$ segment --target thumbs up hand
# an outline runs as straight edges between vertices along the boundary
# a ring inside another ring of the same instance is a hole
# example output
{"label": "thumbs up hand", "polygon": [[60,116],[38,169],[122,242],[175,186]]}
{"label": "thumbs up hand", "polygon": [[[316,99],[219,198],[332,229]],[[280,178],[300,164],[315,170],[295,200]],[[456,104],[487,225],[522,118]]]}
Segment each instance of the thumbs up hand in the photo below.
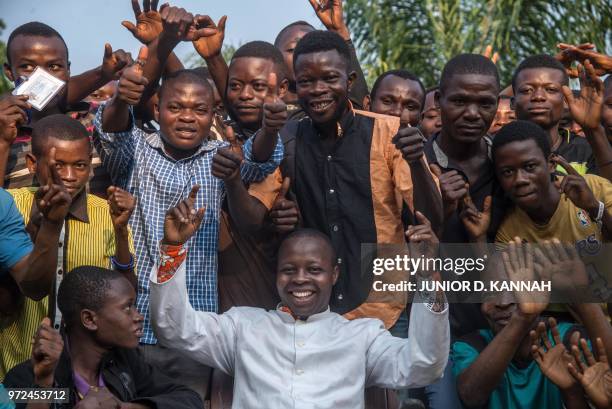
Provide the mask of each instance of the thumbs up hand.
{"label": "thumbs up hand", "polygon": [[279,95],[278,81],[276,73],[270,73],[268,77],[268,89],[267,94],[264,100],[263,109],[263,116],[262,127],[265,135],[272,137],[276,137],[280,129],[285,125],[288,116],[286,104],[282,100]]}
{"label": "thumbs up hand", "polygon": [[148,49],[146,46],[142,46],[139,51],[138,58],[133,64],[124,70],[119,81],[115,97],[121,101],[130,105],[137,105],[140,100],[148,82],[148,79],[144,76],[143,69],[148,57]]}
{"label": "thumbs up hand", "polygon": [[286,177],[277,196],[269,213],[275,229],[278,233],[285,234],[295,230],[299,222],[300,217],[299,210],[296,203],[293,201],[286,198],[289,191],[291,183],[290,178]]}

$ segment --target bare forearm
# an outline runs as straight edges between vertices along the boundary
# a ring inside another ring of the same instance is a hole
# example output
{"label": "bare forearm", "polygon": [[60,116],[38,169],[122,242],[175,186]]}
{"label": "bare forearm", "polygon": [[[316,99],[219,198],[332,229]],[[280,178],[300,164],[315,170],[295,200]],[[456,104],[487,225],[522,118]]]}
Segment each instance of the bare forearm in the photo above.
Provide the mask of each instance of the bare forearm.
{"label": "bare forearm", "polygon": [[230,215],[237,225],[241,227],[246,232],[254,233],[258,231],[262,228],[267,210],[258,200],[250,195],[247,190],[242,181],[239,180],[231,183],[226,183],[227,198]]}
{"label": "bare forearm", "polygon": [[431,223],[432,229],[439,237],[442,231],[443,217],[443,211],[442,198],[430,172],[422,158],[420,161],[409,163],[414,194],[413,198],[414,210],[423,213]]}
{"label": "bare forearm", "polygon": [[480,354],[476,360],[458,377],[457,382],[459,395],[464,404],[469,407],[478,407],[484,405],[489,399],[492,392],[498,385],[503,375],[513,358],[523,339],[528,332],[534,320],[533,317],[514,315],[506,326]]}
{"label": "bare forearm", "polygon": [[205,60],[211,76],[220,95],[225,99],[225,93],[227,84],[228,76],[228,66],[221,54],[219,54],[213,57],[210,57]]}
{"label": "bare forearm", "polygon": [[174,52],[171,52],[168,57],[164,68],[164,77],[165,77],[173,73],[181,70],[185,68],[184,67],[182,63],[179,58],[178,58]]}
{"label": "bare forearm", "polygon": [[156,85],[160,79],[165,66],[173,50],[178,43],[178,40],[172,39],[165,36],[162,34],[148,46],[148,57],[146,63],[143,68],[143,74],[148,80],[148,84],[140,101],[148,101],[155,91]]}
{"label": "bare forearm", "polygon": [[612,147],[609,142],[602,126],[597,127],[599,128],[591,129],[584,129],[586,138],[591,146],[595,160],[600,176],[605,178],[610,181],[612,181]]}
{"label": "bare forearm", "polygon": [[278,133],[271,134],[267,133],[262,129],[256,133],[253,141],[252,150],[253,161],[262,163],[268,161],[274,152],[278,139]]}
{"label": "bare forearm", "polygon": [[105,107],[102,116],[102,131],[111,133],[127,131],[130,126],[130,117],[128,104],[125,103],[115,96],[111,100]]}
{"label": "bare forearm", "polygon": [[76,103],[84,99],[94,91],[105,85],[108,81],[103,77],[101,67],[97,67],[76,76],[71,77],[67,85],[68,86],[67,95],[67,101],[70,105]]}
{"label": "bare forearm", "polygon": [[589,303],[583,304],[574,304],[573,306],[588,334],[593,343],[596,338],[601,338],[603,342],[609,361],[612,361],[612,328],[599,304]]}
{"label": "bare forearm", "polygon": [[[115,229],[115,245],[116,247],[115,258],[118,263],[124,265],[128,265],[133,263],[133,257],[130,251],[129,244],[129,235],[127,227]],[[119,270],[130,282],[136,289],[137,287],[137,280],[136,276],[134,272],[134,268],[123,270]]]}
{"label": "bare forearm", "polygon": [[43,221],[37,235],[33,250],[28,257],[27,263],[21,271],[14,272],[14,277],[22,292],[27,296],[36,300],[41,299],[49,293],[54,279],[57,260],[59,236],[62,228],[62,224],[53,224],[46,221]]}

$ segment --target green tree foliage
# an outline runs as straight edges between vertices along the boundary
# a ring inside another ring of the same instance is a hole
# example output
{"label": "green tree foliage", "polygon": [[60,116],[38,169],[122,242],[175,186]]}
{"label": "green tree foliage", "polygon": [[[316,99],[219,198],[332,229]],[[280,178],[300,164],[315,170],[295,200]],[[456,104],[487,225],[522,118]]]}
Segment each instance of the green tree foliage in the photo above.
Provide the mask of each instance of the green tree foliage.
{"label": "green tree foliage", "polygon": [[445,62],[454,55],[464,52],[482,53],[488,44],[500,55],[498,66],[504,83],[509,83],[514,68],[526,56],[539,53],[555,54],[558,42],[573,43],[593,42],[599,50],[610,53],[612,46],[612,4],[607,0],[347,0],[345,6],[348,24],[354,40],[359,48],[362,64],[368,75],[369,83],[387,69],[406,68],[418,75],[430,86],[436,84]]}
{"label": "green tree foliage", "polygon": [[[6,92],[10,91],[13,87],[12,83],[7,79],[3,73],[0,73],[0,94],[6,93]],[[0,41],[0,65],[3,66],[6,61],[6,44],[2,41]],[[4,21],[0,18],[0,35],[6,27]]]}

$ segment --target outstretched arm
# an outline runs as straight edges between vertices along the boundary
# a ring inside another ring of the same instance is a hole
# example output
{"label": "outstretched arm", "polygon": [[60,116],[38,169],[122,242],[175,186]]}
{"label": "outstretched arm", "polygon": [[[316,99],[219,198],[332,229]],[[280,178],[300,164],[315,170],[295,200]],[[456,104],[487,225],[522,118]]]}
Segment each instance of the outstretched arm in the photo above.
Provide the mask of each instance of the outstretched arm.
{"label": "outstretched arm", "polygon": [[163,345],[184,350],[196,360],[207,365],[212,366],[232,376],[234,368],[236,324],[233,318],[229,314],[220,315],[208,312],[196,312],[189,302],[186,284],[186,259],[189,254],[185,244],[198,232],[205,215],[205,208],[195,209],[195,205],[199,186],[195,185],[192,189],[188,197],[166,213],[164,224],[164,237],[160,245],[161,255],[159,265],[150,271],[150,306],[151,317],[156,336]]}

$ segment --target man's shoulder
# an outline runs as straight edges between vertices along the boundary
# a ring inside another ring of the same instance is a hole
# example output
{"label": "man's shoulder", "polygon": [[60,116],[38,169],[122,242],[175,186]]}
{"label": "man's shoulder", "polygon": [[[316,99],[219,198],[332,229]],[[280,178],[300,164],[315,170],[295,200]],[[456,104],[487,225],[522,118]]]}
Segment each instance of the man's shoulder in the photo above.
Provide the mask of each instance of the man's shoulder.
{"label": "man's shoulder", "polygon": [[4,192],[9,193],[17,204],[22,204],[26,202],[31,203],[38,188],[32,187],[24,187],[22,188],[9,189]]}

